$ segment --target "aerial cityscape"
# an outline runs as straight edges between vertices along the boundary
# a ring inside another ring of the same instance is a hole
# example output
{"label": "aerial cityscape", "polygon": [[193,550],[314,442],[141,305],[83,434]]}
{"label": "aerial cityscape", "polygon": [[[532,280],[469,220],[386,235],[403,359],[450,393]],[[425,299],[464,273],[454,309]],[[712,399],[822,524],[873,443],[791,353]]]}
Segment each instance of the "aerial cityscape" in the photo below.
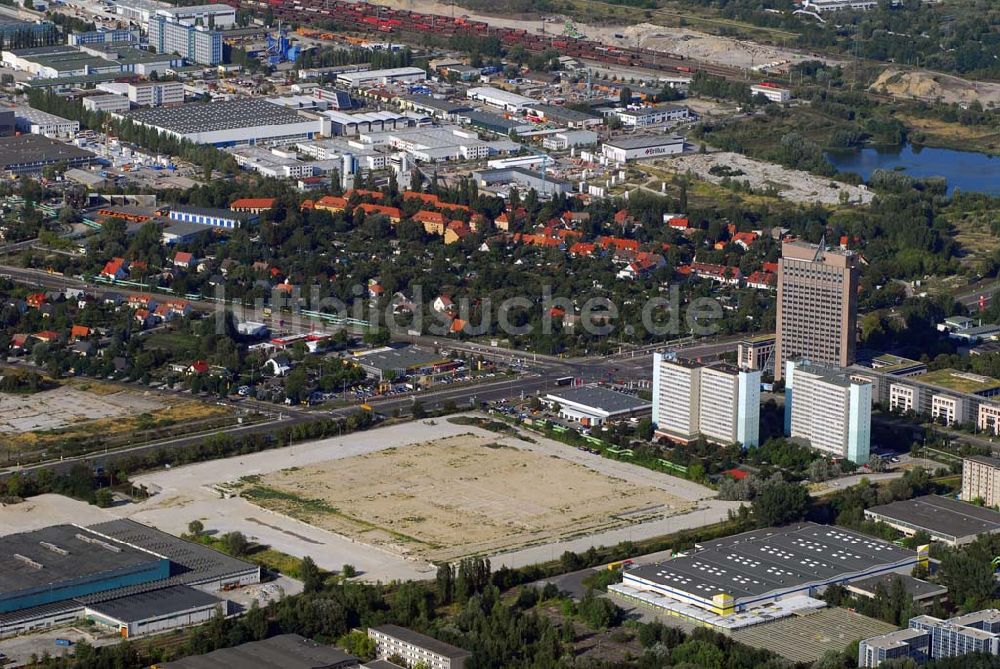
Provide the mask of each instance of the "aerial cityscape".
{"label": "aerial cityscape", "polygon": [[974,0],[222,0],[0,0],[0,667],[107,669],[1000,669],[1000,3]]}

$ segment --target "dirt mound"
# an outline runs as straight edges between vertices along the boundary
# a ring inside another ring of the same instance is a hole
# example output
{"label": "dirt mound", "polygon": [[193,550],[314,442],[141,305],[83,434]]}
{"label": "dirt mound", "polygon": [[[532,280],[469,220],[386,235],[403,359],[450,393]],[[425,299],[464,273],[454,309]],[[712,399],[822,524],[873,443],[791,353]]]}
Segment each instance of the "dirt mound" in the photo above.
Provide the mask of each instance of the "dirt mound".
{"label": "dirt mound", "polygon": [[1000,85],[990,83],[974,82],[950,75],[922,70],[906,71],[888,67],[870,86],[871,91],[899,97],[920,99],[930,101],[940,100],[946,103],[969,103],[978,99],[984,106],[1000,102]]}

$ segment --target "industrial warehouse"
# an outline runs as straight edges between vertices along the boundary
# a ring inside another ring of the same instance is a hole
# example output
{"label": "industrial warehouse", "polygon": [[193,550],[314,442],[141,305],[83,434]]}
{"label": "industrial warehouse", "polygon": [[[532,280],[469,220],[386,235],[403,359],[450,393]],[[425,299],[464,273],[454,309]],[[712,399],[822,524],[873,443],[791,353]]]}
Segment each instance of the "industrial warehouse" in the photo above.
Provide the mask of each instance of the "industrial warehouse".
{"label": "industrial warehouse", "polygon": [[565,388],[547,394],[543,400],[552,407],[558,406],[559,417],[577,421],[586,426],[598,426],[610,421],[623,420],[631,417],[651,413],[652,404],[638,397],[595,385],[585,385]]}
{"label": "industrial warehouse", "polygon": [[225,589],[260,582],[260,567],[129,520],[115,520],[88,527],[66,524],[5,536],[0,543],[0,638],[86,619],[126,637],[152,633],[207,621],[219,613],[229,614],[229,603],[210,594]]}
{"label": "industrial warehouse", "polygon": [[915,565],[927,562],[927,546],[921,546],[916,552],[840,528],[809,523],[781,528],[766,528],[708,542],[666,561],[642,566],[625,572],[622,583],[608,588],[623,598],[662,610],[722,630],[732,630],[826,606],[815,598],[826,586],[836,583],[850,583],[882,574],[909,572]]}
{"label": "industrial warehouse", "polygon": [[925,531],[933,540],[955,546],[971,543],[980,535],[1000,532],[1000,513],[991,509],[937,495],[930,495],[865,509],[865,519],[884,523],[911,537],[919,531]]}
{"label": "industrial warehouse", "polygon": [[292,143],[321,136],[324,122],[319,119],[302,116],[297,112],[261,99],[249,99],[236,101],[224,101],[205,104],[191,104],[177,107],[145,109],[119,114],[135,123],[157,130],[179,139],[199,144],[210,144],[221,147],[248,144],[263,144]]}

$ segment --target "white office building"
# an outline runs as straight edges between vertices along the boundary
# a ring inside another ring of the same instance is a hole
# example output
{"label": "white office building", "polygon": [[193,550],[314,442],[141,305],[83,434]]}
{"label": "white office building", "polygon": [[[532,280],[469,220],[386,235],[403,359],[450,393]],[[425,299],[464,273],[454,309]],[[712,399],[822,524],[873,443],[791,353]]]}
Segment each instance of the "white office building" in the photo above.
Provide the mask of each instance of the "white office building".
{"label": "white office building", "polygon": [[351,89],[363,87],[396,83],[418,83],[426,80],[426,72],[422,69],[414,67],[394,68],[356,72],[345,72],[337,75],[337,84]]}
{"label": "white office building", "polygon": [[781,103],[788,102],[791,98],[791,90],[778,87],[772,84],[764,83],[751,86],[751,93],[753,96],[762,95],[772,102]]}
{"label": "white office building", "polygon": [[508,112],[522,112],[528,107],[538,103],[534,99],[494,87],[473,87],[466,92],[468,98]]}
{"label": "white office building", "polygon": [[785,435],[795,439],[799,439],[828,456],[847,459],[858,464],[867,463],[870,453],[872,383],[853,378],[848,372],[835,367],[815,364],[802,360],[788,360],[785,369]]}
{"label": "white office building", "polygon": [[143,107],[179,104],[184,102],[184,86],[182,82],[174,81],[166,81],[162,82],[149,82],[134,84],[128,84],[127,93],[129,102]]}
{"label": "white office building", "polygon": [[83,98],[82,103],[84,109],[88,111],[113,112],[127,111],[130,107],[129,99],[120,95],[108,94],[102,95],[95,95]]}
{"label": "white office building", "polygon": [[633,128],[641,128],[657,126],[689,120],[691,116],[688,108],[680,106],[663,106],[659,107],[648,107],[637,109],[625,109],[617,111],[616,114],[624,127]]}
{"label": "white office building", "polygon": [[653,381],[653,421],[657,435],[677,442],[688,443],[701,437],[710,442],[724,445],[739,443],[745,448],[756,447],[759,443],[760,370],[740,369],[732,365],[721,363],[706,365],[699,363],[668,359],[663,353],[655,353],[654,358]]}
{"label": "white office building", "polygon": [[574,131],[563,131],[545,137],[542,142],[544,148],[551,150],[564,150],[580,146],[587,146],[596,145],[598,141],[598,133],[588,130],[576,130]]}

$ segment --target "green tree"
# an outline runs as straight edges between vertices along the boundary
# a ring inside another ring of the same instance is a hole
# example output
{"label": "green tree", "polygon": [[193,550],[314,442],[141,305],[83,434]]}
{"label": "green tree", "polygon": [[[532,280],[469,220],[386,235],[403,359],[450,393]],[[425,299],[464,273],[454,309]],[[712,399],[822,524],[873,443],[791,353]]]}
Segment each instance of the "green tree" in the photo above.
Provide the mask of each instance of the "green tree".
{"label": "green tree", "polygon": [[113,505],[114,501],[112,493],[109,488],[101,488],[95,492],[95,504],[101,508],[107,508]]}
{"label": "green tree", "polygon": [[809,500],[808,492],[803,485],[778,480],[768,482],[751,504],[752,511],[760,527],[778,526],[799,520],[805,515]]}
{"label": "green tree", "polygon": [[366,632],[359,630],[353,630],[339,639],[336,644],[342,647],[349,653],[367,662],[375,659],[376,653],[376,645],[375,640],[368,636]]}
{"label": "green tree", "polygon": [[322,590],[324,583],[324,577],[321,571],[310,556],[306,556],[302,560],[299,570],[299,577],[303,584],[303,590],[307,593],[314,593]]}
{"label": "green tree", "polygon": [[204,531],[204,527],[203,523],[199,520],[196,519],[189,522],[188,527],[188,533],[194,536],[201,535]]}
{"label": "green tree", "polygon": [[227,553],[236,557],[244,557],[248,552],[250,547],[250,543],[242,532],[235,531],[224,534],[220,539],[223,549]]}

